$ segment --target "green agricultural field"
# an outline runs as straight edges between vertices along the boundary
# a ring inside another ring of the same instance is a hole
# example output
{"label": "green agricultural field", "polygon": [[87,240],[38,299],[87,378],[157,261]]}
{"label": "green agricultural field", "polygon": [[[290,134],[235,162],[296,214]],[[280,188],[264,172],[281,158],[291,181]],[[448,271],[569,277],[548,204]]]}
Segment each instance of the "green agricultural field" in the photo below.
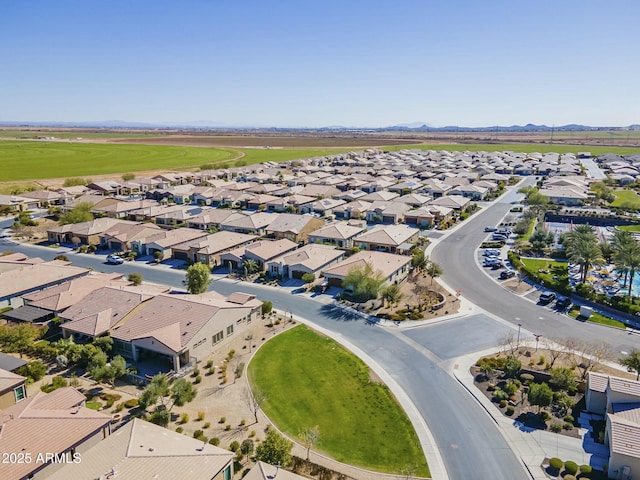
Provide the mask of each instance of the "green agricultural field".
{"label": "green agricultural field", "polygon": [[548,144],[520,143],[484,144],[464,144],[426,144],[404,145],[397,145],[379,148],[390,151],[409,149],[432,150],[463,151],[478,151],[497,152],[508,151],[530,153],[534,152],[545,153],[549,152],[562,153],[576,153],[585,151],[589,151],[593,155],[599,155],[607,153],[617,153],[623,155],[640,154],[640,148],[634,147],[615,147]]}
{"label": "green agricultural field", "polygon": [[615,190],[612,192],[615,196],[615,200],[611,204],[612,207],[620,207],[632,209],[636,209],[640,208],[640,197],[635,191],[631,190]]}
{"label": "green agricultural field", "polygon": [[54,137],[58,139],[108,139],[131,138],[142,138],[163,136],[155,133],[141,132],[120,132],[116,131],[110,132],[95,132],[73,131],[39,130],[22,130],[0,129],[0,138],[16,140],[33,139],[46,136],[50,137]]}
{"label": "green agricultural field", "polygon": [[0,141],[0,182],[7,182],[39,179],[77,177],[163,169],[198,168],[202,165],[212,165],[216,167],[233,167],[271,161],[281,161],[320,156],[347,151],[346,149],[257,149],[213,148],[133,144],[76,143],[36,141]]}
{"label": "green agricultural field", "polygon": [[254,389],[258,388],[268,397],[261,407],[277,427],[292,438],[296,438],[299,432],[317,425],[320,435],[315,448],[325,452],[340,462],[389,473],[399,474],[409,467],[415,467],[415,476],[430,477],[429,470],[417,436],[412,425],[386,386],[371,380],[368,367],[356,357],[331,340],[303,326],[299,326],[272,339],[258,350],[248,369],[249,379]]}

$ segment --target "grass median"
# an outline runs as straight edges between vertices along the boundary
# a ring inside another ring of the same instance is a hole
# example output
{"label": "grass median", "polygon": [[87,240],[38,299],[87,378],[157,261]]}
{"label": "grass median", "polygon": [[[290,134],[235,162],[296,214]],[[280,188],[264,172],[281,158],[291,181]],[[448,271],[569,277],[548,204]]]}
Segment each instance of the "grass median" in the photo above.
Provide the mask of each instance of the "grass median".
{"label": "grass median", "polygon": [[362,361],[329,338],[322,336],[303,326],[299,326],[272,339],[258,351],[249,366],[249,378],[253,388],[259,388],[268,399],[261,407],[278,428],[294,439],[301,431],[317,426],[321,435],[315,449],[323,451],[340,462],[387,473],[400,473],[411,470],[418,476],[429,477],[430,473],[416,433],[411,423],[387,387],[372,377],[368,368]]}

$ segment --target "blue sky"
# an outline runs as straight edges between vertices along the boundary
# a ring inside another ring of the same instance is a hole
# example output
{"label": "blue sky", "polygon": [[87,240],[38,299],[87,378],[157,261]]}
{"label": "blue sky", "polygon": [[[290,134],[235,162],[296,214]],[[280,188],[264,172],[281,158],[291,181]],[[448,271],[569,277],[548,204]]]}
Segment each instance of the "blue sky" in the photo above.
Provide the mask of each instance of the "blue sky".
{"label": "blue sky", "polygon": [[332,125],[377,127],[420,121],[434,125],[489,126],[533,123],[550,125],[575,124],[622,126],[640,122],[640,1],[540,0],[525,2],[517,0],[315,1],[165,0],[55,1],[6,0],[0,14],[0,121],[91,121],[114,120],[161,123],[207,121],[230,125],[314,127]]}

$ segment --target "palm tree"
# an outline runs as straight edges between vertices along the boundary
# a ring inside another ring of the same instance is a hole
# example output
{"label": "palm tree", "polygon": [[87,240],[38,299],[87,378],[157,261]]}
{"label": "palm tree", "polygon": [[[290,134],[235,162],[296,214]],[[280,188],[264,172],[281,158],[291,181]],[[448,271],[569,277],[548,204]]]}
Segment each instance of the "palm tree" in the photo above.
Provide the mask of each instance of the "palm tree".
{"label": "palm tree", "polygon": [[624,286],[627,285],[628,276],[630,271],[627,259],[629,255],[628,250],[635,248],[637,242],[631,233],[627,231],[617,230],[614,234],[610,242],[613,252],[613,260],[617,271],[624,275]]}
{"label": "palm tree", "polygon": [[633,281],[635,273],[640,267],[640,245],[635,242],[625,247],[625,248],[621,253],[622,259],[625,266],[628,269],[629,275],[628,296],[631,297],[632,291]]}
{"label": "palm tree", "polygon": [[260,269],[260,267],[257,261],[249,258],[250,259],[245,259],[242,264],[242,266],[245,272],[245,276],[247,276],[256,272]]}
{"label": "palm tree", "polygon": [[581,283],[585,283],[589,267],[593,264],[598,264],[603,263],[602,253],[599,246],[593,227],[586,225],[580,225],[566,235],[564,241],[566,249],[567,257],[570,261],[580,266],[581,279]]}
{"label": "palm tree", "polygon": [[396,284],[390,284],[382,289],[381,294],[382,299],[390,304],[396,304],[400,301],[403,296],[400,287]]}

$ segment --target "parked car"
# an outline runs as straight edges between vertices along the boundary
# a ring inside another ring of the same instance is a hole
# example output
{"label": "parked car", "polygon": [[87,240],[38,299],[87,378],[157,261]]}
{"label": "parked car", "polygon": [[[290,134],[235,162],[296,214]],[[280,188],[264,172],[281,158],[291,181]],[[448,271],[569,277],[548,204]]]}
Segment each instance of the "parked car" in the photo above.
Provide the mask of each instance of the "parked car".
{"label": "parked car", "polygon": [[482,255],[486,257],[494,256],[498,256],[500,255],[500,251],[496,249],[484,249]]}
{"label": "parked car", "polygon": [[502,241],[506,241],[508,238],[508,236],[504,234],[494,233],[492,236],[492,240]]}
{"label": "parked car", "polygon": [[505,280],[511,278],[515,276],[515,272],[511,270],[505,270],[500,273],[500,278],[501,280]]}
{"label": "parked car", "polygon": [[509,236],[513,233],[512,232],[510,229],[506,228],[498,228],[494,231],[498,234]]}
{"label": "parked car", "polygon": [[539,302],[543,304],[547,304],[551,302],[556,299],[556,294],[552,292],[545,292],[541,294],[539,298]]}
{"label": "parked car", "polygon": [[484,229],[485,232],[495,232],[497,229],[497,227],[489,226],[485,226]]}
{"label": "parked car", "polygon": [[122,264],[124,263],[124,259],[116,255],[112,254],[111,254],[107,256],[106,260],[108,264],[117,265]]}
{"label": "parked car", "polygon": [[503,263],[502,262],[499,258],[493,257],[489,258],[486,258],[483,263],[483,266],[487,267],[488,266],[492,267],[496,265],[500,265]]}
{"label": "parked car", "polygon": [[557,299],[556,303],[556,307],[560,309],[564,309],[568,308],[571,304],[572,303],[569,297],[561,297]]}

